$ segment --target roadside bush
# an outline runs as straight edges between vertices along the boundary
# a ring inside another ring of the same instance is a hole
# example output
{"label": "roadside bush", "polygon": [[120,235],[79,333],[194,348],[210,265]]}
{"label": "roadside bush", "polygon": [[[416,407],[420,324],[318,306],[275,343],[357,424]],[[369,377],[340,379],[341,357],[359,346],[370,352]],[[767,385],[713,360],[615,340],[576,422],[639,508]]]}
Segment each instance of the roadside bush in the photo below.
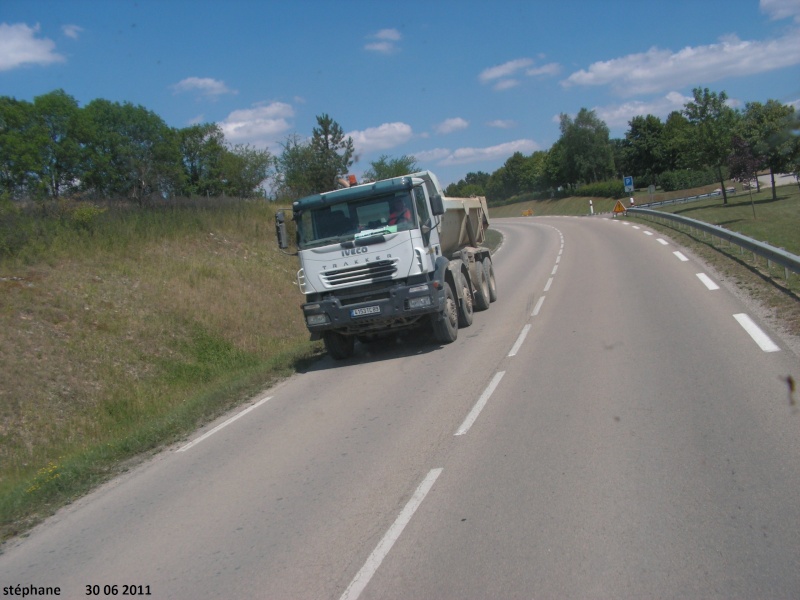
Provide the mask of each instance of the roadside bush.
{"label": "roadside bush", "polygon": [[618,199],[625,196],[625,191],[623,182],[616,180],[599,182],[583,186],[574,191],[572,195],[583,197],[602,197]]}

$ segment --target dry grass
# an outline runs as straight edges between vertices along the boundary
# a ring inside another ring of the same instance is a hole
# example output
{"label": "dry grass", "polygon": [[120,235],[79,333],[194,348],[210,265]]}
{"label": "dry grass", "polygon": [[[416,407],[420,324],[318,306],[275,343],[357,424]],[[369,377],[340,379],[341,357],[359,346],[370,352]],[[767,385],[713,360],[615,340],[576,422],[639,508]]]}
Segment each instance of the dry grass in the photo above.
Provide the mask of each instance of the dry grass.
{"label": "dry grass", "polygon": [[91,231],[66,227],[31,242],[0,266],[0,536],[12,535],[108,474],[119,461],[173,440],[290,371],[296,362],[319,352],[318,345],[310,344],[298,307],[302,299],[294,283],[296,260],[278,252],[272,232],[273,209],[265,203],[239,203],[222,206],[153,211],[136,210],[103,214]]}

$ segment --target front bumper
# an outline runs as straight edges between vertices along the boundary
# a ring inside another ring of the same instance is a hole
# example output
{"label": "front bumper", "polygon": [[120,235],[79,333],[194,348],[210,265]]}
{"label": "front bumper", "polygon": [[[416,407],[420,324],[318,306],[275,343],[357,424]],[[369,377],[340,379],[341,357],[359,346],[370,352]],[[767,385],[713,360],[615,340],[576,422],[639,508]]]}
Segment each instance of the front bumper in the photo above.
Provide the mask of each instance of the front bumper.
{"label": "front bumper", "polygon": [[444,303],[444,294],[440,286],[435,286],[433,281],[410,285],[404,283],[377,290],[364,291],[354,290],[348,292],[343,290],[316,302],[306,303],[302,306],[307,326],[313,338],[325,331],[333,330],[348,335],[355,335],[390,330],[397,330],[413,326],[424,316],[442,311]]}

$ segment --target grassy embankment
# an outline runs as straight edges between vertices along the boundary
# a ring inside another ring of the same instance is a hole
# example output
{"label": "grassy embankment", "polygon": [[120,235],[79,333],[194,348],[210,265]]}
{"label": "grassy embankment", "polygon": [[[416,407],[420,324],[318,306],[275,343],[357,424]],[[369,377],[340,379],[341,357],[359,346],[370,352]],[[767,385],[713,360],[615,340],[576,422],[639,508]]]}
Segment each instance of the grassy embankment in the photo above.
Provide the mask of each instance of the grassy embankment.
{"label": "grassy embankment", "polygon": [[194,205],[181,208],[73,211],[47,218],[19,215],[6,206],[0,213],[0,242],[19,251],[0,260],[0,540],[21,531],[116,472],[126,460],[181,438],[198,426],[294,370],[298,363],[321,351],[319,344],[311,344],[297,308],[302,299],[295,285],[296,259],[277,252],[273,223],[273,209],[264,203],[232,202],[225,205]]}

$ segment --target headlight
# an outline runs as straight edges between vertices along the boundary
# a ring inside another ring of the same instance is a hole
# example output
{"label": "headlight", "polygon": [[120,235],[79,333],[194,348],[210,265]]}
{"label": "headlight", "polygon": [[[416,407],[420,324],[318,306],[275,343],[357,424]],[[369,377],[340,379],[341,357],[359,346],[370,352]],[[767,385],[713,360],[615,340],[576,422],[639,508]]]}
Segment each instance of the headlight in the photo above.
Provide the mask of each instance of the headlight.
{"label": "headlight", "polygon": [[417,286],[409,288],[409,293],[427,292],[428,288],[428,284],[424,284],[424,285]]}
{"label": "headlight", "polygon": [[414,309],[421,308],[429,306],[432,304],[431,297],[427,296],[416,298],[408,298],[408,309]]}
{"label": "headlight", "polygon": [[310,315],[306,316],[306,321],[309,326],[322,325],[326,324],[330,322],[327,314],[317,314],[315,315]]}

